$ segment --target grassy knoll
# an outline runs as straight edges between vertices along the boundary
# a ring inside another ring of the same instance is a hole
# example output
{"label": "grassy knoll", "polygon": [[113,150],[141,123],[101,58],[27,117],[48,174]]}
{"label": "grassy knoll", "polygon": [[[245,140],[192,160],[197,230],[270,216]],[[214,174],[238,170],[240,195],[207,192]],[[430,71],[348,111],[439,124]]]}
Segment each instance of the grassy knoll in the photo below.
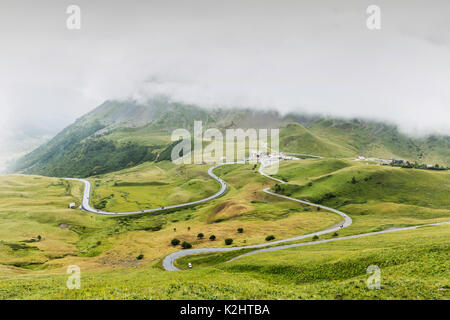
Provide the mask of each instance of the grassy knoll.
{"label": "grassy knoll", "polygon": [[278,173],[273,176],[286,182],[298,184],[307,182],[314,178],[318,176],[324,175],[347,167],[358,165],[360,163],[343,160],[329,159],[309,159],[301,161],[294,161],[284,162],[280,164],[280,169]]}

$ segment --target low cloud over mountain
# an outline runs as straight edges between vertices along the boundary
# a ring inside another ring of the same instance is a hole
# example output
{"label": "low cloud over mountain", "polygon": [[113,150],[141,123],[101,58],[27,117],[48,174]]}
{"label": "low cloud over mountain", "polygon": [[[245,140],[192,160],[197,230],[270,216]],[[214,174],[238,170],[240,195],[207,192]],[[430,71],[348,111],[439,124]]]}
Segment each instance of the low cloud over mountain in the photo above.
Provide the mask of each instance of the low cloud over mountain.
{"label": "low cloud over mountain", "polygon": [[416,135],[426,133],[450,134],[450,94],[448,88],[450,81],[450,63],[448,56],[450,41],[448,22],[449,1],[435,1],[431,7],[424,1],[378,1],[381,11],[381,30],[371,31],[366,28],[367,4],[360,1],[210,1],[126,1],[118,2],[77,0],[82,12],[82,30],[71,31],[66,28],[66,5],[60,1],[47,1],[31,7],[28,2],[5,0],[0,11],[0,35],[2,42],[0,65],[0,105],[5,121],[3,139],[6,131],[19,132],[24,129],[44,127],[47,134],[54,134],[103,101],[131,97],[143,102],[155,94],[167,94],[175,101],[203,106],[240,107],[277,110],[282,113],[295,112],[318,113],[347,118],[358,117],[386,120],[398,125],[402,131]]}

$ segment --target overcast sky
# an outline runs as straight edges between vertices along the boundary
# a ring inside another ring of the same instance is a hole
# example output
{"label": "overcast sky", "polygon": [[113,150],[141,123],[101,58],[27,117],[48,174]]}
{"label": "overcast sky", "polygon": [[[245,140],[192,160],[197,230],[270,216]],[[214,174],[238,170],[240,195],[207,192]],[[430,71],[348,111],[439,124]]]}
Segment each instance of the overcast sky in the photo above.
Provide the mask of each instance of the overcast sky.
{"label": "overcast sky", "polygon": [[[53,134],[107,99],[132,97],[142,99],[155,93],[167,93],[176,100],[208,106],[239,106],[276,109],[281,111],[316,112],[347,117],[361,116],[387,120],[397,123],[403,130],[414,134],[432,132],[450,134],[450,1],[399,1],[357,0],[351,1],[221,0],[98,1],[70,0],[38,1],[0,0],[0,146],[5,146],[17,134]],[[371,31],[366,27],[366,7],[376,3],[381,9],[381,30]],[[68,30],[66,26],[66,9],[71,3],[81,7],[81,30]]]}

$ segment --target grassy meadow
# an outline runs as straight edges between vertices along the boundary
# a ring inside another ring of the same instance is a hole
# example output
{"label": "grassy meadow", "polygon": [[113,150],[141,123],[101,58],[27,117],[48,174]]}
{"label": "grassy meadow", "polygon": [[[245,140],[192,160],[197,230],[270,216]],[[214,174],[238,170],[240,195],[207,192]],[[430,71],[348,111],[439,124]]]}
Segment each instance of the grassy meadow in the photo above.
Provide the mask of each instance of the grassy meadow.
{"label": "grassy meadow", "polygon": [[[65,287],[67,275],[43,275],[39,276],[5,277],[0,281],[0,299],[205,299],[402,299],[450,299],[449,264],[449,226],[438,226],[371,237],[285,250],[246,257],[233,262],[212,267],[193,269],[180,272],[167,272],[162,270],[158,262],[144,266],[108,271],[96,271],[81,273],[81,290],[70,290]],[[378,265],[381,270],[381,290],[368,290],[366,283],[368,277],[366,270],[369,265]]]}
{"label": "grassy meadow", "polygon": [[[125,268],[150,264],[181,248],[172,246],[170,242],[174,238],[189,242],[195,247],[224,246],[224,238],[234,238],[233,246],[262,243],[267,235],[273,234],[279,239],[322,229],[339,222],[340,216],[324,212],[317,212],[312,208],[274,197],[261,192],[264,187],[271,186],[272,182],[258,174],[252,165],[232,165],[219,168],[215,172],[228,182],[230,188],[223,197],[198,206],[176,211],[129,216],[109,217],[68,209],[68,203],[81,201],[82,184],[59,179],[35,176],[13,175],[0,177],[0,216],[3,222],[0,226],[1,243],[0,248],[1,274],[13,274],[45,273],[50,270],[61,271],[68,265],[76,264],[85,269],[94,270]],[[129,169],[116,173],[117,182],[126,181],[125,185],[114,186],[109,175],[93,178],[93,182],[102,181],[94,190],[94,195],[102,193],[108,198],[107,188],[111,188],[118,194],[129,188],[142,188],[150,191],[137,194],[139,203],[145,203],[152,193],[156,191],[155,186],[176,170],[181,170],[182,177],[178,178],[182,186],[196,185],[191,190],[192,197],[205,192],[213,193],[219,188],[213,179],[206,180],[206,166],[198,166],[194,170],[205,170],[199,173],[185,175],[182,165],[176,168],[170,163],[142,164],[134,170]],[[131,210],[136,203],[120,203],[106,208]],[[196,238],[199,233],[205,234],[204,240]],[[210,235],[216,235],[216,241],[209,241]],[[237,228],[244,228],[244,233],[238,233]],[[179,188],[172,182],[173,192]],[[139,187],[138,182],[150,183]],[[197,183],[205,175],[205,182]],[[143,255],[142,259],[137,259],[138,255]],[[156,193],[159,198],[163,195]]]}
{"label": "grassy meadow", "polygon": [[[288,182],[277,187],[275,182],[260,175],[252,165],[228,165],[217,168],[215,173],[229,183],[229,188],[224,196],[204,204],[182,210],[124,217],[107,217],[66,208],[70,202],[81,202],[82,184],[55,178],[20,175],[0,176],[0,299],[325,299],[449,299],[449,276],[450,230],[448,226],[434,226],[357,239],[340,241],[253,255],[228,263],[223,263],[246,251],[190,256],[180,259],[176,264],[183,268],[190,262],[195,268],[181,272],[162,271],[161,261],[168,254],[182,248],[169,244],[173,237],[190,242],[194,248],[209,247],[224,247],[224,238],[233,238],[233,246],[263,243],[268,234],[280,239],[324,229],[342,221],[337,215],[263,193],[262,188],[271,187],[281,193],[340,209],[352,217],[353,225],[338,232],[340,236],[375,231],[394,227],[448,221],[450,216],[450,174],[446,172],[393,168],[340,159],[309,159],[282,163],[276,177]],[[218,190],[218,184],[208,176],[206,165],[194,166],[176,165],[165,161],[156,163],[145,163],[129,169],[92,177],[94,205],[105,205],[106,210],[131,210],[189,201],[213,194]],[[66,289],[66,267],[75,264],[82,269],[82,287],[79,291]],[[381,267],[382,290],[368,290],[365,284],[367,278],[366,269],[372,263]],[[209,241],[209,235],[215,235],[217,240]],[[203,239],[196,238],[199,233],[205,234]],[[320,239],[334,237],[328,234]]]}
{"label": "grassy meadow", "polygon": [[90,178],[93,188],[92,201],[95,208],[110,211],[122,212],[129,211],[135,211],[189,202],[205,198],[219,191],[220,185],[207,174],[207,165],[176,165],[168,161],[155,163],[151,162],[147,162],[136,167]]}

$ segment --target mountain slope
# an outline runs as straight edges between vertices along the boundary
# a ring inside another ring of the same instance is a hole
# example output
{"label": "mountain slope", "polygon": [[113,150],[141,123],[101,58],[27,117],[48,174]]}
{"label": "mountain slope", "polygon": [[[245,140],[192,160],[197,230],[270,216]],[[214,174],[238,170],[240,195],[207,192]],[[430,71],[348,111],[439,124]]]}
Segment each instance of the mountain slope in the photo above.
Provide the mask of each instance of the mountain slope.
{"label": "mountain slope", "polygon": [[144,103],[133,101],[107,101],[92,111],[78,119],[48,142],[20,159],[9,168],[9,172],[55,176],[85,177],[115,171],[145,162],[159,160],[162,154],[166,159],[175,143],[171,141],[171,134],[174,129],[181,128],[192,130],[195,121],[202,121],[204,129],[213,127],[222,130],[230,128],[280,128],[280,151],[312,154],[328,157],[354,157],[359,155],[384,158],[396,157],[428,164],[450,165],[450,136],[431,136],[415,140],[400,133],[396,127],[382,123],[355,119],[349,120],[326,118],[315,116],[290,114],[282,117],[277,112],[242,109],[205,109],[197,106],[170,102],[167,98],[159,97]]}
{"label": "mountain slope", "polygon": [[422,163],[431,164],[439,163],[448,166],[450,165],[450,136],[431,136],[415,139],[402,134],[398,130],[395,126],[384,123],[363,121],[359,119],[354,119],[349,121],[338,119],[320,119],[308,125],[308,129],[315,134],[366,157],[392,158],[390,157],[401,158]]}
{"label": "mountain slope", "polygon": [[207,110],[191,105],[169,103],[167,99],[158,98],[151,100],[145,104],[140,104],[134,101],[107,101],[81,118],[58,134],[50,141],[23,157],[12,166],[8,171],[30,174],[37,174],[49,176],[61,176],[84,177],[110,172],[137,165],[146,161],[153,161],[159,159],[160,154],[170,155],[170,151],[174,144],[171,140],[171,134],[174,129],[181,128],[192,129],[195,121],[202,121],[204,128],[217,127],[222,129],[236,127],[246,127],[258,124],[265,128],[276,125],[280,122],[280,118],[275,112],[255,112],[247,110]]}
{"label": "mountain slope", "polygon": [[349,157],[354,156],[357,152],[356,150],[334,142],[328,139],[321,138],[303,126],[297,123],[289,123],[280,133],[280,149],[284,151],[297,152],[323,156],[326,157]]}

